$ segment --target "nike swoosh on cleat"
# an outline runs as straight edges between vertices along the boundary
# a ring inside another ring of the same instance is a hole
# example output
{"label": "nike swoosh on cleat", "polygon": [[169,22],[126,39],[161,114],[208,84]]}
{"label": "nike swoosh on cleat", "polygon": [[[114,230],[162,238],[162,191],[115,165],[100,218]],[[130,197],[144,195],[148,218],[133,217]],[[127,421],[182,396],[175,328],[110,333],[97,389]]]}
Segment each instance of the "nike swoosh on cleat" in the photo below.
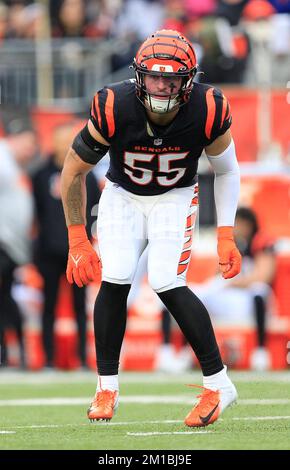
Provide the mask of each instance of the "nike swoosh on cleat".
{"label": "nike swoosh on cleat", "polygon": [[211,418],[218,407],[219,405],[219,401],[216,406],[213,409],[208,415],[204,417],[200,416],[199,417],[203,424],[207,424],[208,422]]}

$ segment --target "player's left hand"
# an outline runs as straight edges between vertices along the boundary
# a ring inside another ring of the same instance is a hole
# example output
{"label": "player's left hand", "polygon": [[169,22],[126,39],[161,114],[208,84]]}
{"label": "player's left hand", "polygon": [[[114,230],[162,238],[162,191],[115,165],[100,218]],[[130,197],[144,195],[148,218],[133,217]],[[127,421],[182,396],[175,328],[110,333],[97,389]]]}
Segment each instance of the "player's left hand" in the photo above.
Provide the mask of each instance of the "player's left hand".
{"label": "player's left hand", "polygon": [[240,273],[241,269],[242,258],[240,253],[234,241],[233,231],[233,227],[226,226],[224,227],[218,227],[218,237],[217,250],[219,258],[219,267],[221,272],[224,279],[229,279],[235,276]]}

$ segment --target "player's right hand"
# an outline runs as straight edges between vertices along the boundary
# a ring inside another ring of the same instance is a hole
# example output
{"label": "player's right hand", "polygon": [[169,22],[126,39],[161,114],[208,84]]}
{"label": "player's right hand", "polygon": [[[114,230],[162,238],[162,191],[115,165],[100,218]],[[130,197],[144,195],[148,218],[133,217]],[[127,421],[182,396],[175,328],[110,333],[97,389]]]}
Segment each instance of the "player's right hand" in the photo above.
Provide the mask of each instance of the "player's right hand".
{"label": "player's right hand", "polygon": [[84,225],[72,225],[68,227],[69,245],[69,249],[66,275],[67,279],[70,284],[76,283],[78,287],[82,287],[92,281],[99,281],[101,276],[101,262],[96,252],[88,239]]}

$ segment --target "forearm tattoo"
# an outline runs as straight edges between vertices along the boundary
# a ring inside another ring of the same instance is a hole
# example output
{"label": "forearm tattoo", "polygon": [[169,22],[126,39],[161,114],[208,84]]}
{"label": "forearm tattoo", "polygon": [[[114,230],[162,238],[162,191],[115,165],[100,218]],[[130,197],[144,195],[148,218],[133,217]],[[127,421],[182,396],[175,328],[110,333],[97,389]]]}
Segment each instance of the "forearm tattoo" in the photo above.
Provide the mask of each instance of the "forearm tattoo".
{"label": "forearm tattoo", "polygon": [[83,198],[82,177],[81,175],[77,175],[73,180],[68,189],[67,196],[67,212],[69,223],[72,225],[84,224],[85,222],[83,212],[83,206],[84,202]]}

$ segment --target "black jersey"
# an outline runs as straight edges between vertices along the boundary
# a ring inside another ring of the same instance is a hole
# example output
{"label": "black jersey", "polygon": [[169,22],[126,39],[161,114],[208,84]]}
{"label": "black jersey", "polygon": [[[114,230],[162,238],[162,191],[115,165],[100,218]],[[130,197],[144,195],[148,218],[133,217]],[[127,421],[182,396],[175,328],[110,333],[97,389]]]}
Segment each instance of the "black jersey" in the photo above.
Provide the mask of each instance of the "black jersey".
{"label": "black jersey", "polygon": [[[195,182],[199,158],[204,148],[225,132],[231,126],[231,117],[230,108],[227,100],[220,90],[209,85],[195,83],[188,102],[180,108],[172,122],[166,126],[157,126],[150,121],[145,108],[136,97],[134,80],[128,80],[104,87],[95,95],[92,104],[90,118],[96,129],[110,144],[110,166],[106,176],[110,180],[118,184],[126,190],[139,195],[154,195],[163,193],[173,188],[190,186]],[[95,162],[88,160],[89,163],[97,163],[97,157]]]}

